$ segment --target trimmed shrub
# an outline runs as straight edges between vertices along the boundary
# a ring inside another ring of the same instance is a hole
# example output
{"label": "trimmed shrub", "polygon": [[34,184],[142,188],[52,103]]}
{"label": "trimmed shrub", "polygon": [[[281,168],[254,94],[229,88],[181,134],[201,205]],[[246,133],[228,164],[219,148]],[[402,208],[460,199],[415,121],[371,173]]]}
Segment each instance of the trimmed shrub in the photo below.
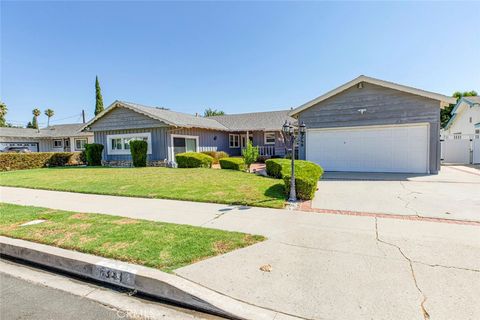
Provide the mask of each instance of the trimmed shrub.
{"label": "trimmed shrub", "polygon": [[[281,179],[284,175],[291,174],[291,159],[270,159],[265,161],[267,175],[272,177]],[[318,165],[312,162],[303,160],[295,160],[295,175],[303,175],[315,177],[318,177],[317,181],[323,174],[323,169]]]}
{"label": "trimmed shrub", "polygon": [[85,145],[85,149],[87,164],[89,166],[101,166],[102,156],[102,154],[104,147],[102,144],[91,143],[93,144],[87,144]]}
{"label": "trimmed shrub", "polygon": [[[301,175],[299,176],[295,175],[295,185],[296,195],[298,199],[305,200],[309,200],[313,199],[317,186],[318,179],[306,176]],[[286,174],[283,178],[285,186],[285,189],[287,196],[290,192],[290,180],[291,176]]]}
{"label": "trimmed shrub", "polygon": [[81,157],[79,152],[61,152],[57,153],[53,152],[33,152],[31,153],[0,153],[0,171],[4,171],[28,169],[59,166],[70,166],[83,164]]}
{"label": "trimmed shrub", "polygon": [[257,159],[259,155],[259,149],[258,147],[254,147],[251,141],[247,140],[248,142],[246,147],[243,151],[242,149],[242,154],[244,161],[246,165],[246,169],[250,172],[250,167],[252,163],[254,163]]}
{"label": "trimmed shrub", "polygon": [[201,153],[191,152],[185,153],[180,153],[176,155],[176,161],[179,168],[211,168],[212,164],[214,160],[211,156]]}
{"label": "trimmed shrub", "polygon": [[208,155],[212,157],[214,162],[213,163],[213,164],[217,164],[219,163],[219,159],[226,158],[230,157],[229,156],[229,154],[225,152],[221,151],[205,151],[200,153]]}
{"label": "trimmed shrub", "polygon": [[246,165],[243,159],[244,158],[224,158],[219,160],[220,165],[221,169],[227,169],[234,170],[245,171],[246,167]]}
{"label": "trimmed shrub", "polygon": [[135,167],[146,167],[147,161],[147,156],[148,144],[146,141],[140,140],[132,140],[129,142],[132,159],[133,165]]}

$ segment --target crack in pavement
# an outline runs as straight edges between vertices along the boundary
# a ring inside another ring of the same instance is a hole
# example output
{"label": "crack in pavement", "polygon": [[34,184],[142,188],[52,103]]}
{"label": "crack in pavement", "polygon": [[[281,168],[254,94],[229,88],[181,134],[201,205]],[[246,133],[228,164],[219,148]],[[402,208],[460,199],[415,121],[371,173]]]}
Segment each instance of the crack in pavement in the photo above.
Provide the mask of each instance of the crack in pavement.
{"label": "crack in pavement", "polygon": [[413,263],[421,264],[426,266],[433,267],[438,267],[450,269],[454,269],[466,271],[475,272],[480,272],[480,270],[476,269],[464,268],[462,267],[448,266],[437,264],[431,264],[415,260],[412,260]]}
{"label": "crack in pavement", "polygon": [[[405,203],[405,208],[414,212],[414,216],[415,215],[420,218],[422,218],[422,217],[416,209],[410,207],[411,200],[409,200],[403,199],[401,195],[398,195],[397,198],[398,199],[403,202]],[[406,197],[413,194],[422,194],[421,192],[413,191],[409,189],[405,186],[403,182],[399,182],[403,189],[409,192],[405,195]]]}
{"label": "crack in pavement", "polygon": [[406,256],[400,247],[394,244],[385,241],[380,239],[379,237],[378,230],[378,220],[375,216],[375,225],[376,239],[377,241],[390,246],[397,248],[401,255],[406,259],[409,264],[412,277],[416,288],[423,298],[419,308],[421,308],[424,320],[429,320],[430,316],[428,312],[425,307],[425,303],[427,299],[426,295],[425,295],[421,289],[418,284],[413,266],[413,263],[411,259]]}
{"label": "crack in pavement", "polygon": [[231,211],[224,211],[218,214],[216,214],[214,218],[210,219],[204,223],[200,225],[201,227],[205,226],[210,223],[218,219],[229,212]]}

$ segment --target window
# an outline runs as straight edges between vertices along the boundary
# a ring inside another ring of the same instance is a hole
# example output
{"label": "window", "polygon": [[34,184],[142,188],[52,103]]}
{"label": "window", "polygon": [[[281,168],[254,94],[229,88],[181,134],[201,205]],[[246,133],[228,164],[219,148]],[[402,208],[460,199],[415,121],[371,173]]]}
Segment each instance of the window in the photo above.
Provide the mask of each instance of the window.
{"label": "window", "polygon": [[229,147],[232,148],[239,148],[240,146],[240,138],[238,134],[229,134]]}
{"label": "window", "polygon": [[197,152],[198,148],[198,136],[190,136],[176,135],[172,135],[173,156],[175,157],[175,155],[179,153],[190,152]]}
{"label": "window", "polygon": [[87,139],[75,139],[75,149],[78,150],[84,150],[85,148],[85,144],[87,143]]}
{"label": "window", "polygon": [[[147,142],[148,147],[147,154],[152,154],[151,141],[151,132],[145,132],[143,133],[120,134],[114,135],[107,135],[108,146],[107,153],[114,155],[130,155],[130,147],[129,143],[133,140],[143,140]],[[84,140],[83,147],[86,142],[86,139],[80,139]],[[75,145],[78,145],[77,141]]]}
{"label": "window", "polygon": [[62,145],[62,140],[53,140],[53,147],[56,148],[60,148],[64,145]]}
{"label": "window", "polygon": [[66,148],[69,148],[70,146],[70,140],[69,139],[65,139],[64,142]]}
{"label": "window", "polygon": [[469,118],[469,123],[472,123],[472,117]]}
{"label": "window", "polygon": [[267,144],[275,144],[275,132],[265,132],[264,135],[264,143]]}

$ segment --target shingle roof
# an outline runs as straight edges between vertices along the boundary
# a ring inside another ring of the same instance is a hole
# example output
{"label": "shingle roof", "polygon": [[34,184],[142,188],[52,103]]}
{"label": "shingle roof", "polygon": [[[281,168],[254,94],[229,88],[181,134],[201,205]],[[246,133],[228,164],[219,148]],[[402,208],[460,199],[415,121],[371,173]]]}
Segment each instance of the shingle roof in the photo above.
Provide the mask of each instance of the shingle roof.
{"label": "shingle roof", "polygon": [[54,125],[47,128],[41,128],[40,130],[27,128],[20,128],[0,127],[0,136],[4,137],[43,138],[65,137],[80,136],[85,136],[92,135],[92,133],[84,132],[79,131],[85,125],[82,123],[78,123],[76,124],[72,124]]}
{"label": "shingle roof", "polygon": [[294,118],[288,116],[289,110],[280,110],[282,111],[260,112],[215,116],[210,117],[210,119],[214,119],[232,131],[261,130],[281,130],[282,126],[286,120],[292,123],[296,121]]}
{"label": "shingle roof", "polygon": [[473,104],[480,104],[480,96],[473,96],[469,97],[463,97],[463,99]]}

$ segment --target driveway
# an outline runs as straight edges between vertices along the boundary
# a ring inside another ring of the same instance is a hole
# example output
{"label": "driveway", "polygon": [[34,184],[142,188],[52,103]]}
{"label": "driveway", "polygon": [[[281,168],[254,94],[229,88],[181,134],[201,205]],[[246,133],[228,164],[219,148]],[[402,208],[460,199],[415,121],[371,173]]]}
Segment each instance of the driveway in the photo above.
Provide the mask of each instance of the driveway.
{"label": "driveway", "polygon": [[436,175],[419,175],[364,173],[327,173],[318,184],[318,190],[312,203],[312,207],[318,209],[326,209],[404,215],[416,215],[426,217],[475,221],[480,221],[480,170],[478,166],[442,166],[440,173]]}

